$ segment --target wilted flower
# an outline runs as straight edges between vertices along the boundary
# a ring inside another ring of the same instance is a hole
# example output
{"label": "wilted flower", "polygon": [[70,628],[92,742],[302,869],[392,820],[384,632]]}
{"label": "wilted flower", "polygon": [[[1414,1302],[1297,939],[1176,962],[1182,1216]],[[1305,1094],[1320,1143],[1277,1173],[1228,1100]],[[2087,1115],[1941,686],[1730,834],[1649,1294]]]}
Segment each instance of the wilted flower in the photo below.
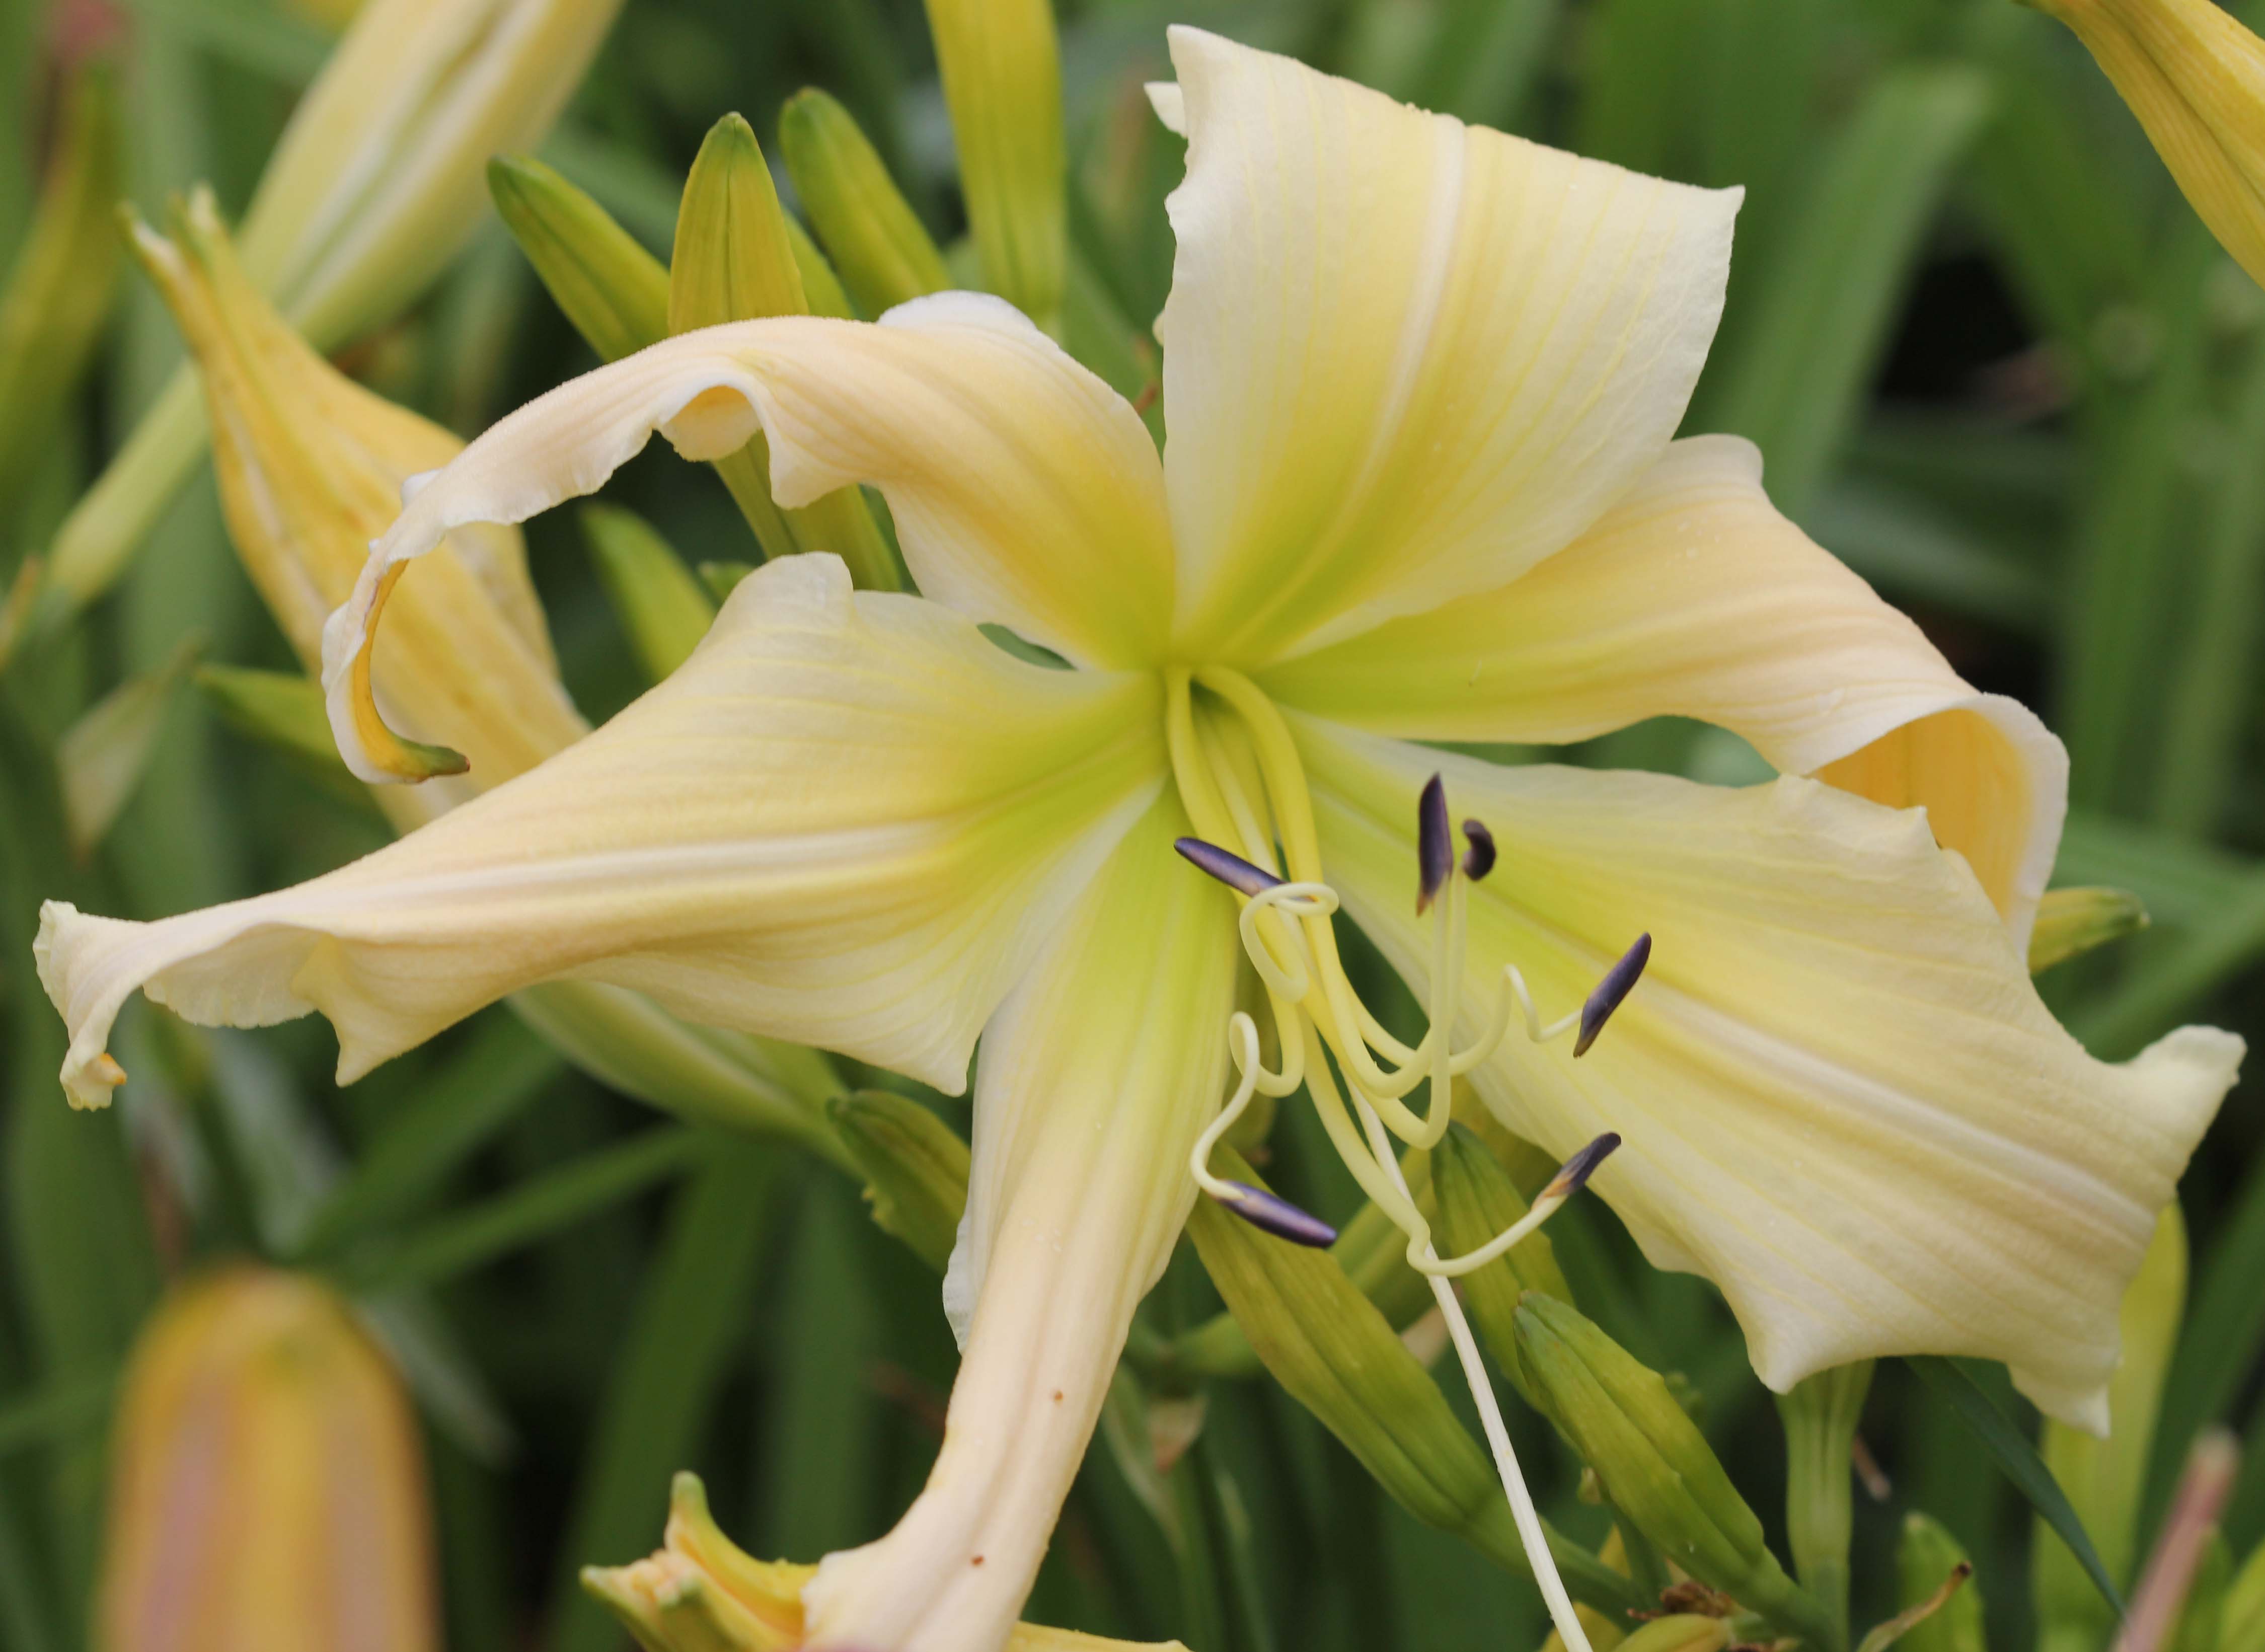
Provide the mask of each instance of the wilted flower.
{"label": "wilted flower", "polygon": [[435,1652],[439,1645],[430,1520],[418,1425],[396,1372],[337,1295],[312,1277],[241,1267],[178,1289],[145,1328],[128,1366],[112,1445],[112,1488],[98,1610],[104,1646],[142,1652],[176,1648],[356,1648],[362,1652]]}
{"label": "wilted flower", "polygon": [[[295,112],[265,171],[238,236],[246,276],[317,349],[332,348],[395,314],[461,251],[485,206],[484,166],[492,154],[537,143],[576,87],[619,9],[622,0],[375,0],[362,8]],[[89,601],[115,579],[199,458],[207,433],[195,375],[186,368],[175,375],[101,477],[60,529],[47,561],[50,586],[72,605]]]}
{"label": "wilted flower", "polygon": [[[1180,29],[1162,106],[1191,136],[1165,341],[1163,459],[1133,410],[999,300],[941,294],[867,324],[798,317],[733,324],[675,338],[564,387],[499,424],[415,496],[324,639],[334,728],[358,773],[388,775],[360,674],[382,595],[403,565],[467,521],[520,519],[594,486],[661,429],[692,458],[734,452],[762,428],[783,503],[868,481],[886,496],[924,598],[857,593],[831,557],[784,557],[744,579],[681,671],[577,746],[386,850],[302,887],[147,926],[47,909],[40,972],[73,1034],[64,1082],[82,1104],[106,1095],[108,1026],[136,986],[204,1022],[329,1014],[349,1079],[507,991],[563,974],[637,986],[681,1014],[842,1051],[956,1091],[981,1033],[970,1199],[945,1291],[965,1347],[945,1442],[926,1492],[888,1538],[827,1561],[805,1593],[816,1633],[841,1646],[996,1647],[1015,1621],[1140,1298],[1164,1263],[1195,1192],[1187,1164],[1223,1088],[1240,938],[1307,1073],[1344,1068],[1354,1115],[1317,1084],[1339,1150],[1437,1274],[1389,1139],[1437,1140],[1459,1075],[1518,1133],[1562,1156],[1617,1130],[1628,1141],[1595,1178],[1653,1259],[1718,1282],[1773,1386],[1868,1355],[1926,1350],[2001,1358],[2048,1412],[2097,1424],[2115,1357],[2116,1305],[2174,1181],[2235,1073],[2240,1040],[2188,1028],[2122,1067],[2093,1062],[2037,1001],[2024,951],[2064,813],[2065,754],[2030,713],[1963,684],[1913,626],[1767,506],[1752,448],[1726,437],[1672,441],[1720,311],[1737,195],[1661,183],[1419,112],[1284,60]],[[1722,723],[1788,773],[1772,786],[1722,790],[1662,775],[1493,766],[1405,740],[1561,741],[1670,712]],[[1340,900],[1432,1007],[1431,1032],[1401,1044],[1354,995],[1329,921]],[[1542,1047],[1537,995],[1574,1024],[1599,979],[1613,1031],[1580,1061]],[[1171,852],[1191,835],[1245,899],[1240,913]],[[1070,663],[1052,670],[994,646],[977,622],[998,622]],[[1459,867],[1445,823],[1473,819]]]}

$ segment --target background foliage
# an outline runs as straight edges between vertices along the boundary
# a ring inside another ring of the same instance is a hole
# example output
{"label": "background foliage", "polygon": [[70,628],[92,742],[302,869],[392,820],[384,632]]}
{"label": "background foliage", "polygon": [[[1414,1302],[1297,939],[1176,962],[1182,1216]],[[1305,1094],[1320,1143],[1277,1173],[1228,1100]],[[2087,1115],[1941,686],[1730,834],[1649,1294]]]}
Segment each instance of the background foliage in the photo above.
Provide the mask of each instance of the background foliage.
{"label": "background foliage", "polygon": [[[1138,89],[1165,72],[1163,25],[1194,21],[1460,115],[1674,178],[1747,187],[1723,331],[1686,426],[1753,436],[1778,503],[1920,621],[1969,680],[2038,706],[2072,751],[2076,803],[2058,877],[2138,891],[2154,928],[2043,978],[2049,999],[2099,1054],[2123,1057],[2183,1018],[2211,1018],[2265,1045],[2265,298],[2207,237],[2073,39],[2001,0],[1062,0],[1074,243],[1126,317],[1154,317],[1170,278],[1162,200],[1180,165]],[[62,647],[0,684],[0,1647],[58,1652],[80,1646],[99,1539],[105,1422],[121,1353],[169,1274],[235,1251],[318,1267],[368,1306],[417,1392],[430,1438],[451,1646],[599,1652],[619,1635],[571,1584],[582,1561],[629,1560],[658,1539],[669,1469],[697,1467],[725,1525],[752,1549],[806,1559],[881,1532],[924,1477],[955,1358],[931,1271],[866,1219],[855,1181],[809,1155],[666,1122],[573,1073],[506,1011],[493,1011],[342,1092],[317,1019],[255,1035],[197,1032],[142,1008],[120,1029],[133,1104],[100,1116],[67,1113],[54,1079],[62,1033],[29,967],[37,899],[151,917],[300,879],[384,840],[368,806],[224,727],[208,700],[182,688],[125,810],[96,850],[74,855],[60,826],[55,742],[89,703],[193,638],[207,659],[287,668],[290,656],[234,562],[206,468],[126,581]],[[1454,1539],[1415,1525],[1271,1382],[1214,1382],[1202,1437],[1169,1477],[1146,1469],[1133,1421],[1113,1415],[1082,1477],[1031,1616],[1238,1652],[1534,1645],[1547,1628],[1530,1591]],[[963,229],[936,70],[916,0],[635,0],[544,156],[665,258],[684,170],[710,122],[735,108],[770,142],[782,99],[814,83],[852,107],[940,241]],[[127,173],[145,213],[200,180],[238,211],[287,112],[329,45],[317,11],[270,0],[132,0],[125,42]],[[2154,1507],[2199,1424],[2219,1417],[2254,1432],[2225,1531],[2237,1556],[2264,1537],[2265,1183],[2253,1078],[2233,1095],[2185,1183],[2196,1268],[2150,1480]],[[594,360],[493,221],[422,305],[344,359],[368,382],[466,433]],[[2028,1510],[1926,1386],[1883,1365],[1862,1429],[1894,1490],[1857,1511],[1856,1622],[1892,1611],[1894,1532],[1908,1507],[1939,1515],[1976,1558],[1995,1647],[2025,1647]],[[1773,1517],[1785,1448],[1728,1315],[1707,1286],[1649,1270],[1600,1205],[1581,1202],[1552,1227],[1583,1306],[1631,1351],[1696,1388],[1707,1431],[1753,1505]],[[181,350],[156,296],[124,282],[96,373],[19,491],[0,494],[0,577],[45,538]],[[575,697],[601,718],[644,684],[566,511],[530,526],[531,556]],[[19,242],[53,113],[44,0],[0,0],[0,256]],[[692,560],[752,558],[747,531],[716,479],[657,450],[611,487]],[[1726,736],[1661,723],[1594,743],[1579,760],[1742,779],[1756,760]],[[1302,1112],[1285,1109],[1269,1175],[1313,1209],[1342,1217],[1355,1197]],[[1513,1414],[1545,1506],[1569,1532],[1598,1534],[1570,1461],[1529,1414]],[[1185,1257],[1151,1310],[1167,1329],[1217,1306]]]}

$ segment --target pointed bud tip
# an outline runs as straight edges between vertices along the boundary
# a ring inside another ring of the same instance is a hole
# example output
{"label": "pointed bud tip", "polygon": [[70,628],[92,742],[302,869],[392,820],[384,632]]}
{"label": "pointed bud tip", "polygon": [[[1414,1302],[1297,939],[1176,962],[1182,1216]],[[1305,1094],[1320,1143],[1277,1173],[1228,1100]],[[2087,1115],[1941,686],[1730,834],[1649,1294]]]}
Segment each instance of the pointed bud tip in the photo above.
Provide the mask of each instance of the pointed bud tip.
{"label": "pointed bud tip", "polygon": [[1282,878],[1201,838],[1185,836],[1176,839],[1174,848],[1182,856],[1202,871],[1245,896],[1255,896],[1282,884]]}
{"label": "pointed bud tip", "polygon": [[1442,775],[1436,773],[1426,782],[1418,799],[1418,833],[1419,891],[1417,909],[1419,915],[1425,912],[1453,871],[1453,855],[1451,828]]}
{"label": "pointed bud tip", "polygon": [[1577,1038],[1572,1053],[1577,1059],[1586,1053],[1614,1012],[1635,987],[1646,968],[1652,949],[1652,936],[1646,931],[1602,978],[1584,1005]]}
{"label": "pointed bud tip", "polygon": [[1287,1241],[1315,1248],[1326,1248],[1336,1242],[1338,1231],[1319,1219],[1273,1194],[1247,1183],[1231,1181],[1227,1185],[1234,1190],[1234,1197],[1219,1200],[1225,1207],[1252,1226]]}
{"label": "pointed bud tip", "polygon": [[1497,849],[1490,831],[1481,820],[1468,818],[1461,825],[1468,846],[1461,862],[1465,877],[1474,882],[1482,881],[1497,864]]}

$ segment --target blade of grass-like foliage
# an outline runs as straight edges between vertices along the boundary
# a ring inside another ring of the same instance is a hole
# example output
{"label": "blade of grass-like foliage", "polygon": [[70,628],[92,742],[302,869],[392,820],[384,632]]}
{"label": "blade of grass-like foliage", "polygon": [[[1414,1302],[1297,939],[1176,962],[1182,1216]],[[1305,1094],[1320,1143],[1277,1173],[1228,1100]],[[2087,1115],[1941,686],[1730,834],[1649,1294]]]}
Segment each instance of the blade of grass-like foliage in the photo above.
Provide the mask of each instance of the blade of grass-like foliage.
{"label": "blade of grass-like foliage", "polygon": [[1892,600],[1922,601],[2021,632],[2035,632],[2049,624],[2050,587],[2046,576],[1975,535],[1932,499],[1878,482],[1843,475],[1828,483],[1803,514],[1804,528]]}
{"label": "blade of grass-like foliage", "polygon": [[2265,1162],[2253,1163],[2203,1257],[2160,1401],[2146,1482],[2138,1517],[2139,1531],[2151,1531],[2171,1491],[2196,1432],[2206,1424],[2231,1421],[2231,1408],[2246,1378],[2254,1371],[2265,1344],[2265,1293],[2257,1290],[2257,1280],[2265,1270]]}
{"label": "blade of grass-like foliage", "polygon": [[436,1284],[535,1242],[687,1169],[700,1159],[705,1148],[701,1132],[681,1126],[644,1131],[624,1143],[586,1154],[470,1210],[441,1218],[377,1255],[347,1260],[336,1270],[342,1283],[356,1294],[380,1296],[411,1287]]}
{"label": "blade of grass-like foliage", "polygon": [[676,1197],[665,1238],[646,1272],[634,1318],[623,1336],[593,1443],[584,1463],[564,1549],[557,1558],[551,1652],[609,1652],[619,1644],[620,1627],[579,1588],[578,1573],[584,1563],[623,1564],[657,1547],[666,1516],[669,1475],[691,1463],[728,1362],[747,1330],[745,1307],[768,1233],[772,1190],[780,1166],[777,1148],[718,1134],[701,1134],[699,1173]]}
{"label": "blade of grass-like foliage", "polygon": [[1996,1403],[1956,1360],[1936,1356],[1912,1356],[1904,1361],[1959,1417],[2035,1510],[2065,1542],[2120,1618],[2125,1605],[2079,1520],[2032,1443],[1999,1409]]}
{"label": "blade of grass-like foliage", "polygon": [[1693,429],[1736,431],[1754,440],[1764,452],[1768,490],[1780,508],[1798,519],[1814,499],[1853,427],[1906,280],[1921,250],[1954,164],[1977,129],[1988,108],[1989,82],[1969,67],[1900,68],[1884,75],[1826,150],[1797,212],[1768,249],[1768,263],[1745,288],[1745,317],[1718,353],[1687,425]]}
{"label": "blade of grass-like foliage", "polygon": [[37,1587],[39,1569],[25,1532],[23,1521],[9,1487],[0,1484],[0,1641],[16,1652],[56,1652],[62,1643],[49,1619],[49,1608]]}
{"label": "blade of grass-like foliage", "polygon": [[1643,172],[1673,175],[1679,146],[1686,135],[1693,48],[1706,0],[1600,0],[1587,18],[1584,65],[1574,122],[1573,149]]}
{"label": "blade of grass-like foliage", "polygon": [[2159,926],[2188,927],[2205,924],[2239,899],[2265,868],[2242,855],[2079,808],[2068,818],[2056,868],[2056,882],[2066,884],[2105,884],[2138,892]]}
{"label": "blade of grass-like foliage", "polygon": [[1563,0],[1450,0],[1440,10],[1433,35],[1416,77],[1410,99],[1420,106],[1456,116],[1472,123],[1508,130],[1518,127],[1544,67],[1549,46],[1565,11]]}
{"label": "blade of grass-like foliage", "polygon": [[430,1197],[441,1183],[545,1089],[564,1067],[563,1060],[514,1017],[499,1014],[481,1018],[469,1046],[421,1088],[415,1100],[396,1115],[349,1173],[319,1204],[294,1251],[302,1262],[335,1255],[375,1229],[408,1213]]}
{"label": "blade of grass-like foliage", "polygon": [[104,1417],[117,1381],[115,1372],[88,1379],[69,1380],[0,1403],[0,1455],[61,1438],[96,1423]]}
{"label": "blade of grass-like foliage", "polygon": [[2156,823],[2192,836],[2210,837],[2224,820],[2257,695],[2261,619],[2265,617],[2265,473],[2254,459],[2265,451],[2265,350],[2253,348],[2232,420],[2229,462],[2222,465],[2203,524],[2189,623],[2181,629],[2180,646],[2163,662],[2174,680],[2161,730],[2161,754],[2148,811]]}

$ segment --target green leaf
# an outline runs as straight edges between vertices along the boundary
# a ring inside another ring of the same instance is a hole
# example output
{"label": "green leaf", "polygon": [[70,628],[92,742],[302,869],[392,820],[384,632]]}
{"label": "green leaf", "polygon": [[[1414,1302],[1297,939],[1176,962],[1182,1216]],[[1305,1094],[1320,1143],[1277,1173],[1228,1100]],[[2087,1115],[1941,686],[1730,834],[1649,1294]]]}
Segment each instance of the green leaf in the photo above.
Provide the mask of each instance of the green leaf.
{"label": "green leaf", "polygon": [[2063,1539],[2119,1619],[2125,1611],[2124,1603],[2080,1521],[2033,1444],[2004,1414],[1958,1361],[1940,1356],[1905,1356],[1904,1362],[1964,1423],[2036,1512]]}

